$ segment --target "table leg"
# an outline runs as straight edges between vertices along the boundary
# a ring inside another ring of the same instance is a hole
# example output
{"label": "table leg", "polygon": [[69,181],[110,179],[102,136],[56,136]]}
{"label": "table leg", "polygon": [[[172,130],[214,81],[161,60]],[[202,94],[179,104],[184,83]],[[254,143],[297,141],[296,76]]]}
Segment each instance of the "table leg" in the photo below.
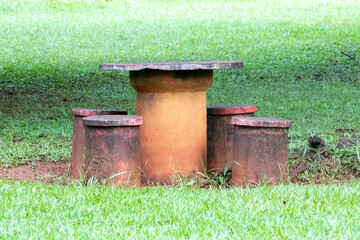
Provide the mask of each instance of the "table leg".
{"label": "table leg", "polygon": [[137,115],[143,116],[143,124],[140,128],[140,160],[143,173],[143,182],[169,184],[177,177],[196,175],[199,172],[203,172],[202,162],[206,168],[207,156],[206,133],[207,129],[206,124],[206,91],[212,85],[213,74],[212,70],[167,71],[155,70],[141,70],[139,71],[130,71],[130,80],[131,84],[137,92]]}

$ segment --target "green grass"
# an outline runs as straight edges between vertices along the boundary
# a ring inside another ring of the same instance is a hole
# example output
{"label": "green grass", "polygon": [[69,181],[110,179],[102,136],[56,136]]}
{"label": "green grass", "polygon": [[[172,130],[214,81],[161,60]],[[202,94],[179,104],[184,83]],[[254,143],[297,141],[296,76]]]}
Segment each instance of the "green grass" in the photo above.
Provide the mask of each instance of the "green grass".
{"label": "green grass", "polygon": [[[348,160],[348,156],[359,153],[358,146],[340,151],[334,147],[337,139],[344,137],[334,133],[334,129],[343,128],[355,129],[355,136],[360,134],[359,92],[360,76],[360,10],[360,2],[355,0],[291,0],[224,1],[206,0],[195,1],[133,0],[129,1],[73,0],[0,0],[0,164],[8,166],[40,161],[69,161],[71,151],[72,123],[71,107],[128,109],[131,114],[135,114],[135,92],[130,86],[127,72],[98,72],[98,64],[109,62],[219,60],[244,60],[245,69],[215,71],[213,85],[208,92],[208,104],[258,104],[257,116],[293,119],[290,135],[290,148],[300,153],[305,152],[307,138],[314,133],[326,139],[328,150],[334,157],[335,167],[325,168],[320,160],[312,160],[310,169],[300,176],[300,180],[314,183],[319,173],[327,180],[339,180],[352,168],[358,175],[359,165]],[[297,239],[301,238],[336,239],[358,239],[360,234],[359,223],[359,184],[316,186],[281,185],[276,187],[262,186],[255,188],[212,189],[206,190],[182,186],[168,188],[122,189],[110,187],[80,186],[47,186],[34,183],[0,181],[0,239],[100,239],[136,238],[141,239],[197,238],[214,239]],[[14,138],[23,138],[22,142],[14,142]]]}
{"label": "green grass", "polygon": [[[296,141],[304,141],[311,133],[326,137],[336,129],[343,128],[360,129],[360,117],[358,105],[360,98],[358,93],[360,74],[359,52],[360,48],[358,27],[360,23],[359,2],[354,0],[338,1],[333,0],[321,1],[276,1],[270,0],[248,1],[130,1],[36,0],[30,1],[0,1],[0,103],[0,165],[14,165],[38,160],[53,161],[69,160],[71,148],[71,107],[128,109],[130,113],[135,113],[135,92],[129,84],[127,72],[98,72],[98,64],[109,62],[217,60],[244,60],[246,69],[215,71],[213,86],[208,90],[208,104],[257,104],[259,108],[257,116],[286,118],[294,121],[290,136]],[[25,138],[20,144],[11,142],[13,137]],[[62,136],[66,138],[65,143],[57,139]]]}
{"label": "green grass", "polygon": [[295,186],[281,185],[276,187],[262,186],[252,189],[235,188],[230,190],[216,190],[190,189],[185,187],[167,188],[162,187],[138,189],[123,189],[111,187],[47,186],[32,183],[8,182],[0,182],[0,207],[7,210],[0,213],[0,236],[5,239],[32,239],[36,238],[49,239],[150,239],[309,239],[356,239],[360,238],[359,211],[360,185]]}

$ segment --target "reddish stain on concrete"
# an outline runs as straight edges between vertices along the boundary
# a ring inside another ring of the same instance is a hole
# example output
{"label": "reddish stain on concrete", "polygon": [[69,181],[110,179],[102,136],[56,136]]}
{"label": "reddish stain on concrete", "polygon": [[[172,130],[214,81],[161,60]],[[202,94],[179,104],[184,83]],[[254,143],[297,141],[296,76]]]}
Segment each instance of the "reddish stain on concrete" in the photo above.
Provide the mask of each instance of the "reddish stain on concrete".
{"label": "reddish stain on concrete", "polygon": [[248,105],[244,104],[242,105],[220,105],[208,106],[207,109],[207,114],[210,115],[237,115],[249,113],[253,113],[257,111],[257,106],[255,105]]}

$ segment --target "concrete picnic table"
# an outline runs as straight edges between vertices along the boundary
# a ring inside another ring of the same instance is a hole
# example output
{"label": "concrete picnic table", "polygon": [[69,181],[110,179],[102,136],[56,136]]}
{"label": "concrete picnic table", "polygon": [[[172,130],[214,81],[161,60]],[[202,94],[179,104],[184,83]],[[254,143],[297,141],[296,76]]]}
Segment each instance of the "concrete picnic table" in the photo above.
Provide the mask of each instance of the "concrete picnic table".
{"label": "concrete picnic table", "polygon": [[108,63],[100,65],[100,70],[121,71],[130,71],[130,83],[137,93],[136,114],[143,117],[143,124],[140,128],[140,163],[143,175],[142,182],[170,184],[177,176],[192,176],[204,171],[202,166],[206,167],[207,159],[207,145],[206,92],[213,82],[213,70],[222,69],[243,68],[243,61],[202,61],[198,62],[180,62]]}

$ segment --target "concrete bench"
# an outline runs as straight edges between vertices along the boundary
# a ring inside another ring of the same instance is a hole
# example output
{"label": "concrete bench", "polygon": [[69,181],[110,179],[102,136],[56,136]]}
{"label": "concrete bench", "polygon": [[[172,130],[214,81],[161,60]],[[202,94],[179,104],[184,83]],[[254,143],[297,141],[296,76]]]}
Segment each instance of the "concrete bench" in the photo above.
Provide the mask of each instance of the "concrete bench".
{"label": "concrete bench", "polygon": [[140,125],[144,122],[141,116],[122,115],[104,115],[102,116],[93,116],[84,118],[83,123],[85,127],[85,171],[88,180],[92,178],[98,179],[104,181],[108,184],[120,185],[125,186],[140,185],[140,149],[139,143]]}
{"label": "concrete bench", "polygon": [[247,105],[216,105],[207,107],[207,170],[211,172],[223,173],[226,166],[230,169],[229,163],[231,156],[231,148],[232,150],[231,142],[232,142],[231,138],[233,134],[233,125],[231,122],[232,117],[249,117],[254,116],[254,114],[257,110],[257,105]]}
{"label": "concrete bench", "polygon": [[232,156],[232,176],[229,184],[236,186],[242,186],[246,184],[255,184],[267,182],[273,184],[277,183],[281,179],[286,179],[288,167],[288,134],[292,121],[288,120],[267,118],[245,117],[232,117],[233,131]]}
{"label": "concrete bench", "polygon": [[100,115],[128,115],[127,111],[121,110],[117,110],[95,109],[85,109],[75,108],[71,110],[74,117],[73,130],[73,140],[72,147],[71,162],[70,173],[74,178],[79,179],[82,174],[83,176],[84,158],[83,156],[84,154],[83,150],[84,146],[84,128],[82,120],[85,117]]}

